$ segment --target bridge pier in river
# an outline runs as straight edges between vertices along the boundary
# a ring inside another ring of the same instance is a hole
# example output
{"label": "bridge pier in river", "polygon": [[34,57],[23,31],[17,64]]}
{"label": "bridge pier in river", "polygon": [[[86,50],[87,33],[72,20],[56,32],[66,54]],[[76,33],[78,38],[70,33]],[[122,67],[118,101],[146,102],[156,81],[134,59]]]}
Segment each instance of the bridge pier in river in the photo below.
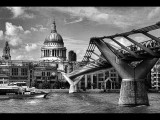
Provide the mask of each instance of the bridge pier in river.
{"label": "bridge pier in river", "polygon": [[[148,33],[150,31],[155,30],[160,28],[160,22],[156,23],[156,24],[146,27],[140,29],[134,30],[127,32],[113,35],[109,36],[99,37],[94,37],[90,39],[89,45],[87,49],[84,57],[82,61],[79,65],[78,69],[75,70],[68,74],[68,76],[64,75],[64,76],[69,83],[70,81],[71,89],[70,87],[70,92],[72,92],[76,91],[75,85],[72,80],[73,80],[79,76],[94,72],[100,70],[109,68],[114,67],[117,72],[121,76],[122,80],[120,92],[119,104],[122,105],[149,105],[149,102],[147,92],[147,88],[145,84],[146,83],[145,79],[146,75],[150,72],[151,68],[153,67],[160,57],[160,38],[154,36]],[[151,40],[139,43],[128,36],[139,33],[151,38]],[[125,46],[119,42],[115,38],[118,37],[122,37],[131,42],[133,44],[129,46]],[[119,46],[121,47],[119,48],[118,48],[112,44],[106,42],[102,39],[107,39],[111,40]],[[96,47],[97,47],[101,53],[101,55],[99,55],[94,52],[95,48]],[[98,57],[100,59],[94,60],[96,59],[91,58],[92,53]],[[75,80],[78,81],[80,80]]]}
{"label": "bridge pier in river", "polygon": [[158,60],[158,58],[152,58],[144,60],[141,62],[135,67],[134,67],[130,65],[125,61],[121,59],[118,58],[113,51],[114,51],[114,48],[113,48],[107,43],[99,39],[93,40],[94,42],[103,55],[105,59],[109,61],[112,66],[114,67],[121,77],[122,79],[121,87],[120,92],[119,105],[135,106],[138,105],[149,105],[149,103],[147,91],[145,84],[145,78],[148,73]]}
{"label": "bridge pier in river", "polygon": [[77,88],[78,82],[82,79],[83,75],[80,76],[74,79],[74,81],[69,78],[64,72],[61,72],[66,81],[70,84],[69,93],[73,93],[77,92]]}

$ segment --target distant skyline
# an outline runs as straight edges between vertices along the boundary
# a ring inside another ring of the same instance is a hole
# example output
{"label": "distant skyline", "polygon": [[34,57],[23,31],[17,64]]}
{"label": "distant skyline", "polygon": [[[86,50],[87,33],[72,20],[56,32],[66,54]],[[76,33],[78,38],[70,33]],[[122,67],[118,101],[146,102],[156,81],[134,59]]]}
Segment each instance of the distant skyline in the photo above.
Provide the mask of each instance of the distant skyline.
{"label": "distant skyline", "polygon": [[[6,40],[8,41],[11,49],[11,60],[39,60],[41,56],[41,48],[46,37],[46,36],[50,34],[51,25],[55,17],[57,32],[63,37],[64,45],[67,49],[67,58],[68,56],[68,51],[72,50],[77,53],[77,60],[81,61],[85,53],[89,43],[91,37],[99,37],[106,36],[129,31],[133,29],[136,29],[154,24],[160,21],[160,7],[0,7],[0,56],[2,56],[3,50],[2,52]],[[132,37],[139,42],[150,39],[141,35],[137,35]],[[125,45],[131,44],[126,40],[122,38],[117,38],[121,43]],[[155,31],[150,32],[158,37],[160,32],[160,31],[159,30]],[[114,42],[108,41],[112,44]]]}

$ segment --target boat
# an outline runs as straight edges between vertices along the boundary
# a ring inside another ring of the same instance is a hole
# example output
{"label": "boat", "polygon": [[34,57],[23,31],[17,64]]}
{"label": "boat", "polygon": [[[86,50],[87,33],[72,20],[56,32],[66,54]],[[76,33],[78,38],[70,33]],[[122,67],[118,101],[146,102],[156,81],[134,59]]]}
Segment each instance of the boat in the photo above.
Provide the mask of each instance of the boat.
{"label": "boat", "polygon": [[8,93],[18,93],[19,89],[19,87],[14,85],[9,85],[8,80],[3,80],[5,79],[1,80],[0,81],[0,95],[6,95]]}
{"label": "boat", "polygon": [[[37,89],[34,88],[36,87],[31,87],[31,88],[27,86],[26,82],[18,82],[6,83],[3,79],[3,82],[0,82],[1,83],[3,84],[0,84],[0,98],[11,99],[18,99],[33,98],[46,98],[49,93],[37,90]],[[1,97],[2,96],[4,97]]]}
{"label": "boat", "polygon": [[42,92],[38,93],[26,92],[22,93],[24,94],[7,94],[8,98],[11,99],[21,99],[34,98],[46,98],[46,97],[49,93]]}

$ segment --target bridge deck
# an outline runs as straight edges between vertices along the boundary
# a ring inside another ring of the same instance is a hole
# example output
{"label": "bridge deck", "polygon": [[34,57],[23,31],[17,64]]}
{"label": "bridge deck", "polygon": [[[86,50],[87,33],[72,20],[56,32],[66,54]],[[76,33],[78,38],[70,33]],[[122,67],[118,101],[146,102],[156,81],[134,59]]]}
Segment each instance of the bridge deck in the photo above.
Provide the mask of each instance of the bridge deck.
{"label": "bridge deck", "polygon": [[[102,55],[98,55],[95,53],[94,52],[96,45],[94,42],[95,40],[99,40],[103,41],[106,45],[110,47],[117,57],[118,58],[124,60],[128,62],[139,61],[146,59],[153,58],[159,58],[160,56],[160,39],[148,33],[150,31],[155,30],[160,28],[160,22],[156,23],[156,24],[139,29],[130,31],[128,32],[117,34],[109,36],[99,37],[92,37],[90,40],[89,45],[87,49],[83,59],[80,66],[75,70],[68,75],[71,77],[75,77],[79,75],[85,74],[97,70],[111,67],[111,65]],[[128,37],[129,35],[138,34],[136,33],[140,33],[145,35],[150,38],[152,39],[147,41],[146,41],[139,43],[135,41]],[[116,37],[123,37],[130,41],[133,44],[129,46],[125,46],[120,43],[114,39]],[[117,49],[111,46],[113,45],[110,44],[105,42],[104,39],[108,39],[112,40],[116,43],[121,47],[121,49]],[[98,60],[95,60],[92,58],[91,57],[92,53],[99,57],[98,62],[97,64],[96,62]],[[92,59],[94,63],[94,65],[91,64],[90,59]]]}

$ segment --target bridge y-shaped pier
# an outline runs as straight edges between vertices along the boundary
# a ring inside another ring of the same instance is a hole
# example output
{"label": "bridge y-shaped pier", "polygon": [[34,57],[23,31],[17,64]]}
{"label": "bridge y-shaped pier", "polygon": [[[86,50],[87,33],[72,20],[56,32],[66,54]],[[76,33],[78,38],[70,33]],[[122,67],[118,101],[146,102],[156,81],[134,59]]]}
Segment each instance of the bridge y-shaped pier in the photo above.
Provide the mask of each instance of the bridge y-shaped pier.
{"label": "bridge y-shaped pier", "polygon": [[[91,38],[89,46],[84,57],[83,62],[85,61],[89,61],[89,59],[93,59],[95,61],[91,56],[92,53],[96,55],[96,54],[93,49],[96,46],[99,50],[101,52],[101,56],[98,58],[106,62],[105,63],[99,62],[98,66],[94,63],[92,66],[91,62],[88,62],[89,66],[87,68],[87,65],[82,67],[79,68],[81,69],[76,70],[71,73],[68,74],[68,76],[64,74],[64,77],[69,80],[70,78],[70,82],[75,78],[82,75],[102,69],[106,69],[112,66],[113,66],[120,76],[121,76],[122,80],[120,92],[119,104],[122,105],[149,105],[149,102],[146,88],[145,83],[145,78],[148,73],[158,60],[160,56],[160,39],[147,32],[149,32],[160,28],[160,23],[156,23],[156,24],[146,27],[128,32],[113,35],[109,36],[99,37],[95,37]],[[151,40],[139,43],[128,36],[132,35],[134,34],[142,34],[150,38],[151,38]],[[115,39],[117,37],[122,37],[134,44],[127,47],[122,44]],[[117,49],[113,47],[110,43],[105,41],[105,39],[107,39],[111,40],[117,44],[121,47],[121,49]]]}

